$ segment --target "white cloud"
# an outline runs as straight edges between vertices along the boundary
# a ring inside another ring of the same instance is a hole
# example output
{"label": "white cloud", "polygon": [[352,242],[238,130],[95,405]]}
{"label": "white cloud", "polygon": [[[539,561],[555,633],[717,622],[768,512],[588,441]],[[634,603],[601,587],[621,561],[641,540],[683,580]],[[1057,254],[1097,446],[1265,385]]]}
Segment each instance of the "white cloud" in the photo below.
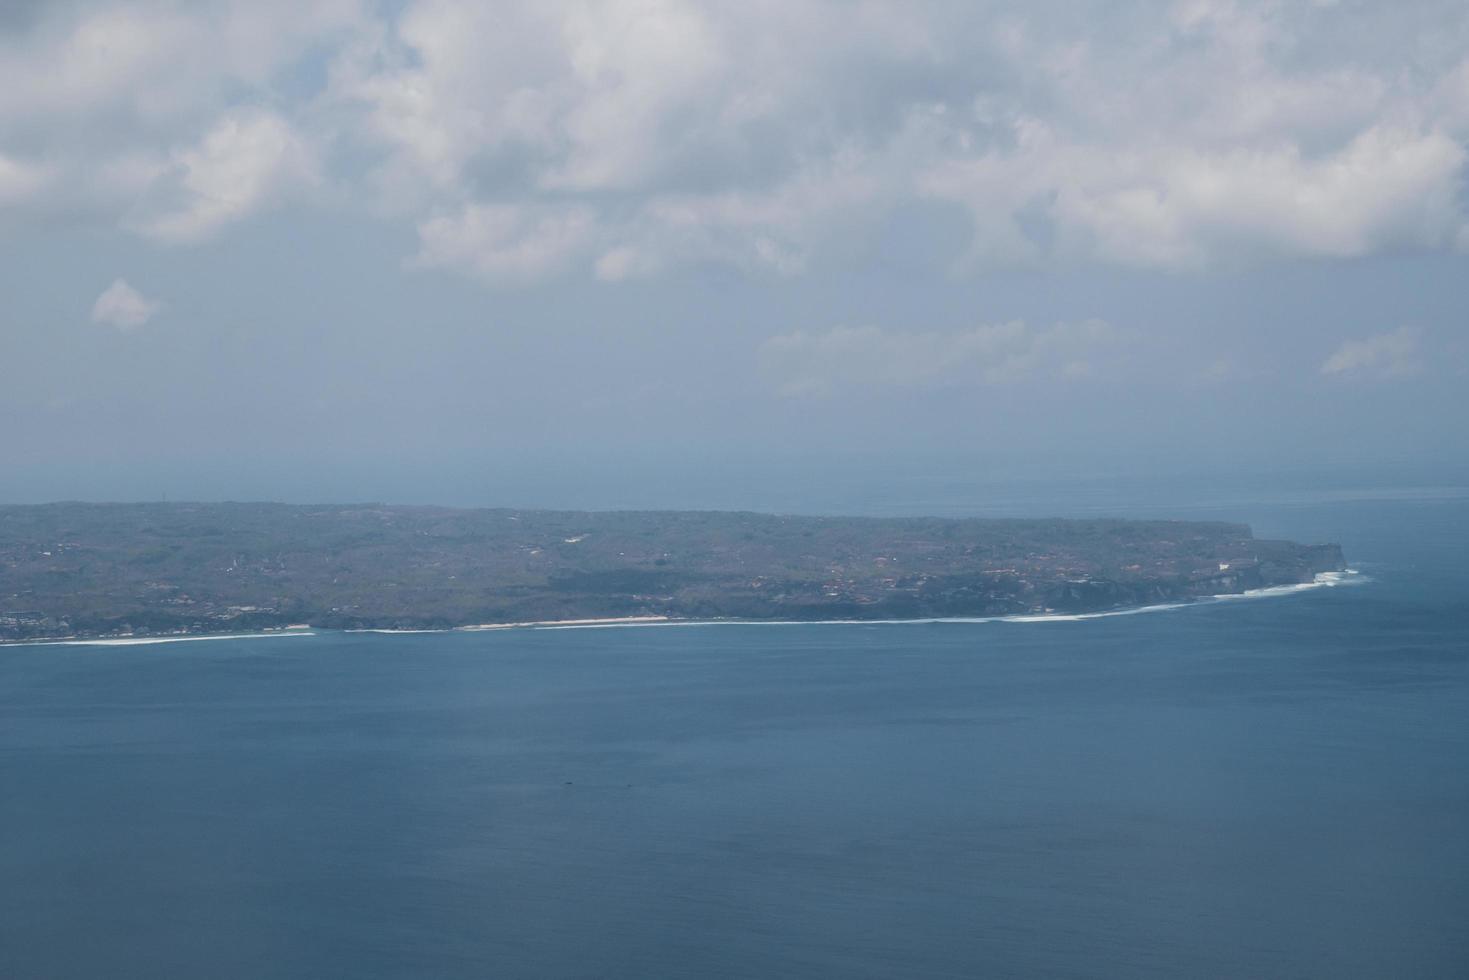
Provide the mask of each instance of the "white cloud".
{"label": "white cloud", "polygon": [[177,151],[154,182],[166,196],[160,204],[132,219],[133,226],[146,235],[172,244],[202,241],[227,224],[247,216],[294,187],[313,183],[317,179],[314,159],[307,145],[282,118],[264,110],[246,110],[230,113],[216,122],[197,144]]}
{"label": "white cloud", "polygon": [[1463,185],[1469,160],[1469,7],[1420,1],[1355,8],[1349,18],[1328,5],[1256,0],[1091,5],[907,4],[894,0],[716,3],[697,0],[411,1],[387,6],[356,0],[214,0],[186,6],[154,0],[103,0],[57,6],[26,29],[0,38],[0,209],[89,214],[166,242],[194,243],[317,182],[332,188],[331,202],[419,227],[422,260],[502,283],[573,273],[615,281],[709,261],[785,277],[861,256],[893,211],[918,203],[951,208],[973,224],[960,269],[1055,262],[1204,269],[1284,256],[1347,257],[1394,249],[1461,249],[1469,236]]}
{"label": "white cloud", "polygon": [[[565,156],[540,179],[549,188],[590,190],[636,186],[655,174],[665,159],[679,156],[685,141],[706,139],[705,128],[735,120],[701,118],[702,112],[719,107],[728,94],[727,80],[738,53],[730,49],[731,37],[716,26],[715,8],[665,0],[614,1],[570,7],[560,29],[575,97],[563,108],[562,133],[568,144]],[[671,130],[670,121],[685,116],[678,130]]]}
{"label": "white cloud", "polygon": [[299,92],[291,77],[323,47],[334,47],[371,21],[361,0],[207,0],[187,6],[161,0],[103,0],[43,6],[27,29],[0,34],[0,155],[44,161],[48,177],[45,186],[19,202],[0,198],[0,205],[39,221],[87,219],[174,241],[196,241],[272,198],[253,189],[258,181],[242,173],[240,186],[228,186],[224,156],[252,157],[252,148],[229,142],[231,125],[258,142],[249,166],[259,170],[268,139],[258,121],[269,117],[283,130],[300,131],[302,118],[313,113],[311,94]]}
{"label": "white cloud", "polygon": [[0,207],[10,204],[24,202],[43,189],[50,179],[50,175],[42,166],[13,159],[0,152]]}
{"label": "white cloud", "polygon": [[565,267],[588,248],[592,222],[590,211],[578,207],[537,209],[502,205],[468,206],[456,214],[436,217],[419,225],[420,249],[418,264],[456,269],[494,282],[521,282],[542,277]]}
{"label": "white cloud", "polygon": [[636,214],[615,224],[603,223],[606,235],[619,244],[600,259],[596,271],[603,279],[618,279],[655,273],[684,261],[716,261],[778,276],[793,276],[804,272],[815,253],[841,248],[842,231],[872,220],[880,204],[891,199],[882,179],[866,170],[867,161],[855,153],[814,165],[773,186],[754,190],[650,195]]}
{"label": "white cloud", "polygon": [[1346,341],[1321,364],[1320,373],[1331,376],[1383,378],[1403,377],[1419,373],[1425,369],[1422,354],[1422,330],[1411,326],[1405,326],[1366,338]]}
{"label": "white cloud", "polygon": [[161,304],[145,297],[122,278],[118,278],[99,295],[94,304],[91,313],[92,322],[111,326],[123,331],[134,329],[147,323],[161,308]]}
{"label": "white cloud", "polygon": [[[1457,110],[1458,63],[1446,56],[1427,72],[1405,73],[1391,46],[1360,52],[1335,32],[1339,21],[1329,10],[1262,3],[1185,3],[1159,21],[1147,5],[1119,5],[1105,15],[1050,10],[1049,24],[1027,7],[1002,5],[989,12],[881,3],[721,6],[682,2],[478,6],[421,0],[385,35],[374,57],[349,60],[338,76],[345,99],[364,107],[395,187],[422,196],[474,194],[479,172],[498,171],[517,207],[549,200],[580,203],[600,252],[594,273],[605,280],[652,274],[689,261],[721,261],[790,276],[852,246],[898,204],[925,199],[960,205],[975,223],[968,267],[1065,259],[1159,268],[1199,267],[1275,255],[1354,256],[1397,247],[1450,248],[1467,233],[1460,193],[1469,123]],[[1422,9],[1437,31],[1469,33],[1469,22]],[[1317,38],[1336,42],[1318,59]],[[1390,41],[1406,59],[1408,38]]]}
{"label": "white cloud", "polygon": [[1324,157],[1307,158],[1291,143],[1252,148],[1198,149],[1180,145],[1127,148],[1069,145],[1037,121],[1019,123],[1015,148],[975,159],[939,162],[925,177],[926,193],[965,205],[973,215],[976,231],[974,259],[1034,258],[1036,246],[1026,238],[1020,219],[1039,215],[1051,224],[1061,252],[1128,265],[1165,268],[1198,267],[1229,257],[1256,253],[1346,257],[1402,245],[1433,248],[1450,246],[1464,223],[1456,185],[1467,155],[1462,145],[1442,132],[1371,128]]}
{"label": "white cloud", "polygon": [[12,129],[42,125],[69,140],[89,123],[122,135],[115,124],[121,116],[135,136],[155,135],[169,120],[194,119],[218,112],[230,89],[267,87],[319,43],[339,41],[354,27],[365,23],[367,12],[361,0],[205,0],[187,5],[158,0],[104,0],[97,2],[53,5],[26,34],[0,34],[0,122]]}
{"label": "white cloud", "polygon": [[876,327],[839,327],[823,332],[800,331],[768,339],[759,350],[765,371],[786,395],[825,395],[842,388],[928,387],[938,384],[1006,384],[1041,378],[1078,380],[1114,363],[1128,341],[1125,334],[1101,320],[1036,327],[1017,321],[952,331],[897,332]]}

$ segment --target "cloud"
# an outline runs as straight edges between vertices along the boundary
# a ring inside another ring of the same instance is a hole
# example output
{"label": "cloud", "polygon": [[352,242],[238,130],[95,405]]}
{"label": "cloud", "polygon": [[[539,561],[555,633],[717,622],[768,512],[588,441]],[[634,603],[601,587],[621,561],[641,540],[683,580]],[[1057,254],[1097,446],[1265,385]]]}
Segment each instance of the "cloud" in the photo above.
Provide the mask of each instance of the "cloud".
{"label": "cloud", "polygon": [[[396,187],[420,195],[477,193],[486,173],[496,173],[496,203],[578,202],[599,245],[594,273],[605,280],[655,274],[689,261],[718,261],[790,276],[831,255],[844,256],[894,208],[925,199],[963,208],[974,224],[962,269],[1062,260],[1175,270],[1293,255],[1343,257],[1402,247],[1449,249],[1466,234],[1461,193],[1468,125],[1455,94],[1462,67],[1448,54],[1418,76],[1401,70],[1412,40],[1384,19],[1376,47],[1363,49],[1326,8],[1259,3],[1182,3],[1161,20],[1149,5],[1121,4],[1091,14],[1000,4],[985,12],[938,6],[804,4],[740,8],[673,2],[478,7],[422,0],[385,34],[373,57],[347,61],[338,78],[346,99],[362,108]],[[1440,32],[1469,34],[1469,23],[1423,6],[1413,11]],[[470,39],[488,38],[498,55],[477,57]]]}
{"label": "cloud", "polygon": [[1068,380],[1091,376],[1101,366],[1112,366],[1128,341],[1125,334],[1102,320],[1091,320],[1035,328],[1019,320],[952,331],[892,331],[873,326],[833,328],[824,332],[799,331],[767,340],[758,351],[764,368],[784,395],[826,395],[843,388],[898,388],[961,384],[1001,385],[1041,378]]}
{"label": "cloud", "polygon": [[131,330],[146,324],[161,308],[161,304],[146,298],[122,278],[118,278],[99,295],[92,308],[91,317],[92,322],[111,326],[123,331]]}
{"label": "cloud", "polygon": [[[159,0],[94,0],[90,2],[42,5],[0,37],[0,153],[14,165],[47,171],[45,186],[17,201],[0,197],[0,209],[36,222],[86,220],[176,242],[201,241],[233,219],[269,202],[252,173],[265,165],[258,155],[269,147],[269,135],[259,120],[272,119],[278,131],[298,132],[315,96],[299,82],[304,66],[372,22],[361,0],[204,0],[187,6]],[[251,158],[236,187],[228,184],[225,158],[236,154]]]}
{"label": "cloud", "polygon": [[0,208],[9,203],[23,202],[44,188],[50,176],[40,165],[26,163],[12,159],[0,152]]}
{"label": "cloud", "polygon": [[563,268],[588,248],[592,219],[587,208],[529,208],[501,205],[468,206],[456,214],[436,217],[419,225],[420,249],[416,264],[457,269],[493,282],[521,282],[539,278]]}
{"label": "cloud", "polygon": [[251,214],[294,187],[315,183],[316,170],[311,151],[287,122],[269,111],[249,109],[230,113],[217,121],[195,145],[176,150],[153,182],[157,203],[144,204],[143,213],[132,218],[131,224],[144,235],[169,243],[189,243],[204,240],[226,225]]}
{"label": "cloud", "polygon": [[1330,376],[1375,378],[1391,378],[1408,376],[1422,372],[1425,366],[1422,357],[1422,330],[1411,326],[1405,326],[1363,339],[1347,340],[1321,364],[1320,373]]}
{"label": "cloud", "polygon": [[40,15],[30,19],[25,31],[0,33],[0,119],[10,131],[42,128],[70,143],[90,125],[117,138],[156,136],[174,121],[196,120],[217,113],[236,93],[267,89],[320,44],[337,44],[369,22],[365,5],[359,0],[206,0],[186,5],[157,0],[96,0],[78,3],[40,5]]}
{"label": "cloud", "polygon": [[1265,147],[1201,149],[1177,144],[1129,149],[1068,144],[1039,124],[1017,133],[1017,147],[972,159],[940,162],[924,175],[924,192],[935,198],[959,203],[971,212],[976,232],[969,261],[1034,260],[1041,247],[1027,235],[1022,219],[1042,220],[1049,226],[1057,253],[1142,268],[1196,268],[1247,255],[1350,257],[1398,246],[1450,248],[1464,223],[1456,186],[1467,156],[1462,145],[1442,132],[1374,127],[1357,135],[1347,145],[1313,159],[1289,142]]}
{"label": "cloud", "polygon": [[969,221],[968,245],[950,258],[958,271],[1050,263],[1202,270],[1294,256],[1344,258],[1397,249],[1462,249],[1469,236],[1463,185],[1469,163],[1469,7],[1422,1],[1354,8],[1349,18],[1329,5],[1255,0],[1090,5],[956,4],[659,0],[532,2],[210,0],[193,6],[140,0],[103,0],[47,8],[0,35],[0,208],[33,215],[81,213],[171,244],[199,243],[250,215],[324,185],[330,203],[419,229],[419,264],[453,268],[495,284],[586,274],[614,282],[716,261],[763,275],[798,276],[829,263],[859,262],[895,212],[944,208]]}

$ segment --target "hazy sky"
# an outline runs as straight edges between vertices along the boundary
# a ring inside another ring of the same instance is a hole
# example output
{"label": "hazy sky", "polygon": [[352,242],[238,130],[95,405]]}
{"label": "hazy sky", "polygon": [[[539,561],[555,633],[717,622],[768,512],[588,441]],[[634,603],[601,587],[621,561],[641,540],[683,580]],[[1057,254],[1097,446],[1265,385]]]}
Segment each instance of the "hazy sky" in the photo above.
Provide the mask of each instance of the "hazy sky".
{"label": "hazy sky", "polygon": [[198,496],[476,501],[477,474],[534,471],[593,481],[618,459],[691,466],[710,458],[810,461],[855,456],[881,467],[919,456],[1054,475],[1356,464],[1425,468],[1469,461],[1469,3],[1453,2],[905,3],[453,2],[6,2],[0,25],[0,500]]}

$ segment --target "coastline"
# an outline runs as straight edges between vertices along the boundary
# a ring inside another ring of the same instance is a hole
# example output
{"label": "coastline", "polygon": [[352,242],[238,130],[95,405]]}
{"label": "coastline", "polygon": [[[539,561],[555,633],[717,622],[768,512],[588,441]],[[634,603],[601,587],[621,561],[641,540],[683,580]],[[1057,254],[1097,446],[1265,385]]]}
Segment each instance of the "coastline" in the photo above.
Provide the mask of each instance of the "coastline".
{"label": "coastline", "polygon": [[631,623],[610,621],[597,624],[582,624],[575,622],[532,624],[535,629],[582,629],[645,625],[702,626],[901,625],[1009,623],[1022,624],[1081,621],[1184,609],[1229,601],[1282,597],[1321,588],[1363,584],[1371,580],[1353,568],[1339,572],[1317,573],[1314,582],[1267,587],[1240,592],[1211,595],[1179,602],[1113,609],[1084,613],[1063,613],[1049,612],[971,617],[938,617],[891,619],[754,620],[748,619],[667,619],[663,622]]}
{"label": "coastline", "polygon": [[1317,573],[1313,581],[1205,596],[1179,602],[1078,613],[1047,612],[975,617],[936,617],[901,619],[821,619],[817,620],[685,619],[656,615],[477,624],[441,629],[358,628],[336,631],[319,630],[307,625],[249,633],[203,633],[160,636],[62,637],[0,642],[0,648],[31,646],[126,646],[176,642],[306,636],[315,636],[322,632],[363,633],[394,635],[489,632],[511,630],[567,630],[641,627],[871,625],[910,625],[1003,623],[1022,624],[1072,622],[1167,611],[1239,600],[1282,597],[1322,588],[1364,584],[1371,579],[1350,567],[1342,571]]}
{"label": "coastline", "polygon": [[84,637],[76,636],[32,639],[17,641],[0,641],[0,649],[28,646],[120,646],[147,645],[163,643],[217,640],[277,638],[313,636],[318,635],[318,631],[308,628],[291,628],[247,633],[212,633],[172,634],[160,636],[140,636],[130,635],[120,636]]}
{"label": "coastline", "polygon": [[455,631],[473,632],[508,629],[531,628],[559,628],[613,626],[618,625],[650,625],[662,623],[673,623],[690,622],[663,615],[643,615],[635,616],[539,621],[515,622],[499,624],[480,624],[456,627]]}

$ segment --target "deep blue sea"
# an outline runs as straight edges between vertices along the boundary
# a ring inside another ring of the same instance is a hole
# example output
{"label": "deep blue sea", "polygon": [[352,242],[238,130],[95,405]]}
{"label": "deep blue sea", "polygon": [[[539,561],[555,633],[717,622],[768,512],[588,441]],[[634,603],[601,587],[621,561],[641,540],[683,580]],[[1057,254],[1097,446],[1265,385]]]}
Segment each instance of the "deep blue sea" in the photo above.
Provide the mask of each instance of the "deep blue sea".
{"label": "deep blue sea", "polygon": [[875,977],[1469,977],[1469,495],[1449,487],[1176,494],[1151,500],[1083,494],[966,505],[958,487],[923,494],[859,501],[867,511],[1109,513],[1245,519],[1261,534],[1342,543],[1365,584],[1123,617],[1052,623],[655,627],[409,635],[345,634],[124,646],[0,648],[0,976],[8,980],[91,978]]}

